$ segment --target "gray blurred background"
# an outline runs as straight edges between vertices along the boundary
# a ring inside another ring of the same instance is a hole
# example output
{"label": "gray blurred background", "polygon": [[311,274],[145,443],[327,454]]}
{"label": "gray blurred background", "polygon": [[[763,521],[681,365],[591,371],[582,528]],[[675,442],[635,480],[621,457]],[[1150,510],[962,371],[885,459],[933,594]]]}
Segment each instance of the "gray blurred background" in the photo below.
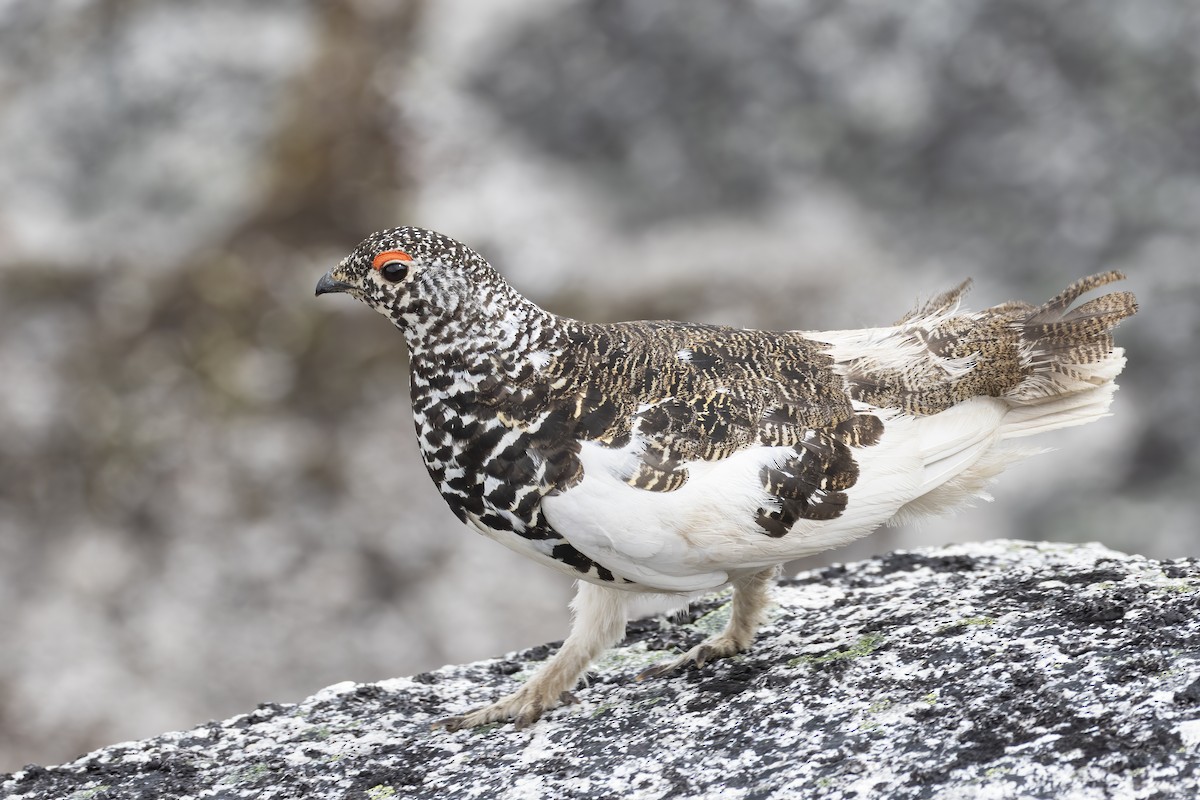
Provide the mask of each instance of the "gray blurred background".
{"label": "gray blurred background", "polygon": [[892,322],[920,299],[973,275],[975,308],[1013,298],[1041,302],[1084,273],[1124,269],[1143,310],[1118,333],[1131,358],[1110,420],[1044,438],[1056,450],[1003,477],[994,503],[920,530],[887,530],[829,557],[842,561],[901,546],[998,537],[1087,541],[1157,557],[1197,556],[1200,279],[1200,10],[1192,0],[1164,2],[718,0],[308,1],[2,0],[0,18],[0,772],[247,710],[262,701],[294,701],[332,682],[397,676],[563,637],[570,582],[460,528],[424,475],[413,445],[402,339],[385,320],[346,298],[312,298],[316,278],[371,230],[406,223],[436,228],[476,246],[528,295],[558,312],[598,320],[668,317],[768,328],[841,328]]}

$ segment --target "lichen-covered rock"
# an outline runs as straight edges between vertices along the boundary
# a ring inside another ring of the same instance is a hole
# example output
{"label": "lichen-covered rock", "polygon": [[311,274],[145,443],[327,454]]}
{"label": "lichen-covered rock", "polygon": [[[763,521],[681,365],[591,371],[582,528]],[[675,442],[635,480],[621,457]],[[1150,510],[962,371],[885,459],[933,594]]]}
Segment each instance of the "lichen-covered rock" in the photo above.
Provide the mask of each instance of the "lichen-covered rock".
{"label": "lichen-covered rock", "polygon": [[697,601],[686,620],[633,622],[626,642],[598,665],[576,704],[553,711],[527,730],[498,726],[452,734],[430,729],[429,722],[494,698],[538,666],[552,647],[376,684],[334,686],[295,706],[270,705],[223,722],[96,751],[70,764],[0,776],[0,795],[13,800],[76,798],[569,798],[732,798],[1193,797],[1200,793],[1200,565],[1193,561],[1158,562],[1101,548],[1000,541],[894,554],[799,575],[777,589],[774,613],[750,653],[669,679],[637,684],[632,676],[673,649],[689,646],[720,625],[726,609],[722,596]]}

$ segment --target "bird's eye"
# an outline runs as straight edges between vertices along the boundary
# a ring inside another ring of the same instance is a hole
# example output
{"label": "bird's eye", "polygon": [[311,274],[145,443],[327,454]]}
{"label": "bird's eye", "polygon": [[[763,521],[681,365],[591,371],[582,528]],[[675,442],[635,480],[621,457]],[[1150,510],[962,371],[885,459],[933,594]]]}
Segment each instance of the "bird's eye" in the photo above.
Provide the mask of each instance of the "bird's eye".
{"label": "bird's eye", "polygon": [[382,264],[379,269],[380,273],[384,279],[390,282],[398,282],[404,279],[407,273],[409,264],[407,262],[399,260],[391,260]]}
{"label": "bird's eye", "polygon": [[413,260],[412,255],[400,250],[387,250],[376,255],[372,261],[372,268],[380,272],[383,278],[390,282],[399,282],[405,278],[410,264]]}

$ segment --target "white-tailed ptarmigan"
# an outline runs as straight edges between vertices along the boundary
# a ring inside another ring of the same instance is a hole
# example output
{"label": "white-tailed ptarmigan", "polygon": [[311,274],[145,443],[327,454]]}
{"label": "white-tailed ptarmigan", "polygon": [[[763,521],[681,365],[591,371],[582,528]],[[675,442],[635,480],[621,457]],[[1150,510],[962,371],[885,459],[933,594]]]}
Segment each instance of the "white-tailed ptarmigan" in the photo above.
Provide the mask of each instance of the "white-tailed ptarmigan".
{"label": "white-tailed ptarmigan", "polygon": [[623,636],[629,592],[690,594],[733,585],[732,615],[724,631],[643,678],[737,653],[750,645],[763,616],[769,586],[780,563],[851,542],[889,522],[945,512],[983,494],[987,480],[1032,451],[1011,441],[1043,431],[1090,422],[1107,412],[1125,358],[1110,336],[1114,326],[1137,310],[1133,294],[1115,291],[1071,308],[1078,296],[1123,277],[1115,271],[1082,279],[1040,307],[1014,301],[975,313],[959,310],[966,283],[938,296],[889,327],[835,331],[763,331],[667,321],[594,324],[556,316],[518,294],[477,252],[428,229],[402,227],[373,234],[320,280],[315,293],[347,292],[388,317],[401,329],[409,347],[412,404],[421,455],[431,477],[453,512],[469,527],[529,557],[579,579],[570,634],[553,658],[517,691],[487,707],[441,722],[450,730],[510,719],[526,725],[566,698],[593,659]]}

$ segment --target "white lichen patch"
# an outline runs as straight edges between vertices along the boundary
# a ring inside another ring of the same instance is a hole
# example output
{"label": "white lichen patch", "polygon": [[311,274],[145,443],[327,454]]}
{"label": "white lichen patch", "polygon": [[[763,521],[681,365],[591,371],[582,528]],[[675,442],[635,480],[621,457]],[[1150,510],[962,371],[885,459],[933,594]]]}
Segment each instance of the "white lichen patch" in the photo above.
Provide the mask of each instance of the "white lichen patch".
{"label": "white lichen patch", "polygon": [[1200,745],[1200,719],[1195,720],[1190,720],[1180,723],[1177,729],[1181,739],[1186,747],[1195,749]]}

